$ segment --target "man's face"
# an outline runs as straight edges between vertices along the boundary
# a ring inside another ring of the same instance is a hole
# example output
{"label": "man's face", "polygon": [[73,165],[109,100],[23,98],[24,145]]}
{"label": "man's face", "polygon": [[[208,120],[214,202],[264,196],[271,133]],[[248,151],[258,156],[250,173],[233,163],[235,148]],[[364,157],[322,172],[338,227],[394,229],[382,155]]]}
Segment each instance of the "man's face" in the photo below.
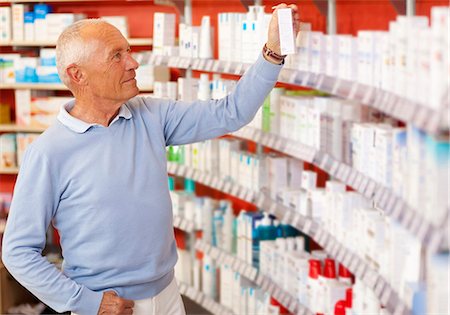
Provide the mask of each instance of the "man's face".
{"label": "man's face", "polygon": [[124,102],[137,95],[139,91],[136,84],[135,71],[138,67],[138,63],[131,55],[131,51],[128,42],[116,28],[107,24],[101,24],[94,28],[87,30],[85,34],[85,39],[91,41],[94,46],[93,53],[89,58],[89,60],[82,65],[83,71],[86,76],[87,85],[89,92],[97,98],[121,102]]}

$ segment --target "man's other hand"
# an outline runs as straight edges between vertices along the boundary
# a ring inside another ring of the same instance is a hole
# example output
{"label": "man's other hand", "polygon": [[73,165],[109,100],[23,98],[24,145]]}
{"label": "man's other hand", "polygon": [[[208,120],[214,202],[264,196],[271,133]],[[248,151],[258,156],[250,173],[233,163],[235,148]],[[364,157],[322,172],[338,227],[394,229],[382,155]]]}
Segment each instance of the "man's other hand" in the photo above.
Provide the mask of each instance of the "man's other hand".
{"label": "man's other hand", "polygon": [[103,293],[103,296],[98,313],[98,315],[126,315],[133,314],[134,301],[126,299],[120,297],[113,291],[108,291]]}

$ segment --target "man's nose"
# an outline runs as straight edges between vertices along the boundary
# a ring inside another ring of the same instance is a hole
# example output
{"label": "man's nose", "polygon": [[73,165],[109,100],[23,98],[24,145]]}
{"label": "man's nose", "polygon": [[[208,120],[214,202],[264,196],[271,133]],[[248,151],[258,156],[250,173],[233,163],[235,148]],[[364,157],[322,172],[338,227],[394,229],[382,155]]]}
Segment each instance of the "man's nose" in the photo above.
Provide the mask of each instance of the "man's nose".
{"label": "man's nose", "polygon": [[135,60],[131,54],[128,54],[126,63],[127,61],[126,67],[127,65],[127,70],[135,70],[139,67],[139,63]]}

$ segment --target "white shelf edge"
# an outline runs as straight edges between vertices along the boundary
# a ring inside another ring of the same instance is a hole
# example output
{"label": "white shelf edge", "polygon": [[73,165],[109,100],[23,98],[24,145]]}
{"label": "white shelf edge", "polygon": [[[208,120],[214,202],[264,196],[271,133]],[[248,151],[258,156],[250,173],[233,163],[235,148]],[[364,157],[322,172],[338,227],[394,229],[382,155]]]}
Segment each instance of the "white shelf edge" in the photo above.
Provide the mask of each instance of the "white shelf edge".
{"label": "white shelf edge", "polygon": [[7,132],[11,132],[15,133],[16,132],[35,133],[41,133],[45,131],[45,128],[35,127],[26,126],[22,126],[14,124],[0,124],[0,132],[3,133]]}
{"label": "white shelf edge", "polygon": [[[55,47],[57,42],[53,41],[46,41],[48,40],[41,41],[27,41],[23,40],[21,41],[15,40],[12,40],[8,41],[0,41],[0,46],[9,46],[32,47]],[[152,46],[153,42],[153,39],[149,38],[129,38],[128,41],[131,46]],[[42,1],[38,1],[36,2],[40,2]]]}
{"label": "white shelf edge", "polygon": [[218,310],[220,315],[221,314],[229,315],[233,314],[231,310],[217,302],[213,299],[202,292],[187,284],[180,281],[178,281],[180,293],[198,304],[213,314],[217,313]]}
{"label": "white shelf edge", "polygon": [[[353,100],[360,104],[366,105],[376,109],[397,119],[414,125],[432,134],[437,134],[442,131],[448,131],[448,122],[442,120],[442,112],[398,96],[393,93],[377,88],[365,85],[354,81],[350,81],[315,73],[285,68],[280,73],[278,82],[283,83],[311,88],[329,93],[344,98]],[[152,55],[150,58],[151,63],[158,65],[165,65],[172,67],[201,71],[235,75],[241,75],[252,65],[239,62],[229,62],[212,59],[208,60],[195,58],[179,57],[158,56]],[[385,101],[381,100],[390,100],[389,104]]]}
{"label": "white shelf edge", "polygon": [[191,233],[195,231],[195,223],[182,217],[183,216],[174,215],[173,219],[173,223],[174,227],[187,233]]}
{"label": "white shelf edge", "polygon": [[0,168],[0,175],[13,175],[18,174],[19,170],[19,168],[15,167],[11,167],[13,168]]}

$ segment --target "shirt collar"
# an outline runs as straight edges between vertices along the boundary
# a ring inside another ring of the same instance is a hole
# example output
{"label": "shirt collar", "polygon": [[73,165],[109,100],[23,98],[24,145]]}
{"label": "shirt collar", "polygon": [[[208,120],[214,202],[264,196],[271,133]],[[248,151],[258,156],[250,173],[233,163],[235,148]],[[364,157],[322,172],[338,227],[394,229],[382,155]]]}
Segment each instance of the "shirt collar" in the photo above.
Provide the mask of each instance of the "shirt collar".
{"label": "shirt collar", "polygon": [[[95,123],[88,123],[81,120],[70,115],[69,112],[75,105],[75,100],[72,100],[61,107],[57,119],[64,125],[73,131],[77,133],[83,133],[87,131],[90,127],[95,126],[102,126]],[[133,118],[131,112],[127,106],[124,103],[120,108],[119,112],[116,116],[111,122],[109,126],[116,122],[120,117],[127,119]]]}

